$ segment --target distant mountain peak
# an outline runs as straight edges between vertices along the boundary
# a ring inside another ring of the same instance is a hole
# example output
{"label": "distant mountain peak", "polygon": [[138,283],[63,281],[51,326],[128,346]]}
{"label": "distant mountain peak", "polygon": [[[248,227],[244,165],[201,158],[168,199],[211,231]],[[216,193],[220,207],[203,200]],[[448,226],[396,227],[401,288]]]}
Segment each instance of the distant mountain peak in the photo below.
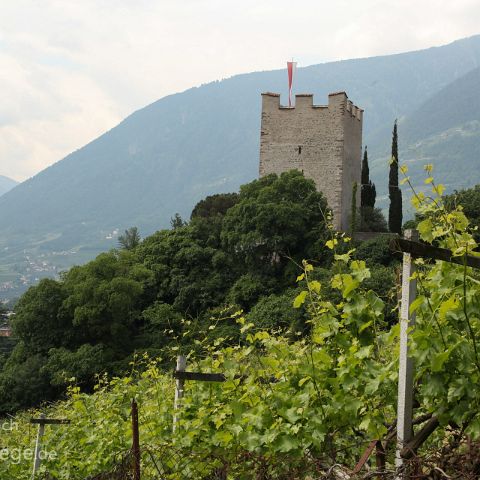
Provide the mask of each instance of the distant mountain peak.
{"label": "distant mountain peak", "polygon": [[0,196],[1,196],[7,192],[15,187],[19,182],[16,181],[10,178],[3,175],[0,175]]}

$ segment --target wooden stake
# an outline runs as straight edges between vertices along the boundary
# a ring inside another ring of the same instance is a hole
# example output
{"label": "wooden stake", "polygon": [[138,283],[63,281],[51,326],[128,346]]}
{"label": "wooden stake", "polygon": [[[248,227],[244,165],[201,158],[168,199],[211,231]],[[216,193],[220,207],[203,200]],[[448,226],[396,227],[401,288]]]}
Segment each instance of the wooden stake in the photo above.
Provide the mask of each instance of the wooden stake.
{"label": "wooden stake", "polygon": [[[416,297],[417,282],[415,278],[411,278],[415,271],[415,267],[410,253],[403,253],[402,290],[400,321],[400,347],[397,414],[397,437],[396,466],[399,472],[396,478],[399,480],[407,480],[409,476],[406,466],[407,462],[401,457],[401,452],[404,447],[413,437],[413,393],[414,367],[412,359],[409,355],[409,337],[411,330],[415,324],[415,314],[410,314],[410,307]],[[418,230],[405,230],[405,239],[417,242],[419,238]]]}
{"label": "wooden stake", "polygon": [[44,435],[45,429],[45,423],[41,420],[45,420],[45,415],[41,414],[40,416],[36,441],[35,447],[34,460],[32,476],[32,480],[34,479],[39,468],[41,463],[41,453],[42,439]]}
{"label": "wooden stake", "polygon": [[133,464],[133,468],[134,480],[140,480],[140,464],[141,460],[140,449],[139,434],[138,411],[138,407],[135,399],[132,399],[131,407],[132,429],[132,444]]}
{"label": "wooden stake", "polygon": [[[184,379],[176,379],[175,399],[174,404],[173,433],[176,429],[176,425],[178,421],[178,412],[181,407],[181,401],[183,397],[184,391]],[[186,357],[180,354],[177,358],[176,372],[184,372],[186,369]]]}
{"label": "wooden stake", "polygon": [[377,478],[378,480],[382,480],[386,465],[386,454],[385,449],[382,443],[379,439],[376,443],[376,467],[379,474]]}
{"label": "wooden stake", "polygon": [[30,423],[34,424],[38,424],[38,430],[35,447],[33,468],[32,473],[32,480],[35,478],[36,474],[39,469],[41,463],[42,451],[42,439],[44,435],[45,431],[45,425],[51,425],[68,424],[71,422],[67,419],[52,419],[46,418],[44,414],[41,414],[39,418],[31,418]]}

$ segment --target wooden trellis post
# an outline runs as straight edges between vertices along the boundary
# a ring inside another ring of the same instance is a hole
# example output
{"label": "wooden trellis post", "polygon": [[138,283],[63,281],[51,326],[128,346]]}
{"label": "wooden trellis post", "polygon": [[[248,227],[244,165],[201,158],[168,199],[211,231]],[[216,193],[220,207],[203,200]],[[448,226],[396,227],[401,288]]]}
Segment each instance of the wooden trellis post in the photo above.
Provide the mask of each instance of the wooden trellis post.
{"label": "wooden trellis post", "polygon": [[[385,440],[386,444],[394,433],[397,437],[396,467],[398,467],[396,480],[408,480],[410,473],[407,467],[406,462],[413,457],[418,449],[429,437],[439,425],[439,421],[437,417],[430,414],[422,415],[413,421],[413,389],[414,367],[412,360],[409,354],[409,334],[415,323],[415,315],[410,315],[410,307],[416,296],[416,278],[411,278],[415,271],[415,266],[412,262],[413,258],[427,258],[433,260],[439,260],[480,269],[480,258],[469,255],[453,256],[451,250],[422,243],[418,241],[418,232],[414,230],[407,230],[404,238],[393,238],[390,243],[390,251],[403,253],[403,275],[400,319],[401,333],[398,397],[398,409],[397,428],[390,428]],[[381,472],[385,465],[385,452],[382,444],[374,440],[370,444],[353,470],[354,474],[359,473],[372,453],[377,442],[377,467],[380,471],[379,478],[383,477]],[[413,424],[425,424],[417,433],[413,436]]]}
{"label": "wooden trellis post", "polygon": [[[414,370],[413,361],[409,354],[409,335],[415,324],[415,314],[410,312],[410,307],[416,297],[417,283],[416,278],[411,278],[415,271],[415,266],[411,253],[403,253],[402,286],[402,291],[400,317],[400,345],[398,391],[397,416],[397,435],[396,466],[400,472],[396,479],[407,479],[406,463],[400,454],[403,448],[413,438],[413,402]],[[404,235],[406,240],[418,242],[419,237],[418,230],[406,230]]]}
{"label": "wooden trellis post", "polygon": [[39,421],[36,442],[35,446],[34,459],[32,475],[32,479],[34,479],[37,472],[40,466],[41,460],[40,451],[41,453],[42,440],[45,430],[45,425],[44,421],[45,419],[45,415],[41,414],[39,419],[36,419]]}
{"label": "wooden trellis post", "polygon": [[141,458],[139,436],[138,408],[137,402],[132,398],[131,407],[132,431],[132,443],[133,465],[133,480],[140,480],[141,469]]}
{"label": "wooden trellis post", "polygon": [[[177,378],[176,381],[175,397],[174,404],[173,430],[174,433],[176,429],[176,425],[178,421],[178,414],[181,407],[181,401],[183,397],[184,393],[184,380]],[[185,372],[186,368],[186,357],[182,355],[177,356],[176,372]]]}
{"label": "wooden trellis post", "polygon": [[33,467],[32,475],[32,479],[35,479],[36,474],[39,469],[41,463],[42,457],[42,441],[45,431],[45,425],[69,424],[71,422],[66,419],[50,419],[46,418],[44,414],[41,414],[39,418],[31,418],[30,423],[34,424],[38,424],[38,429],[35,447]]}
{"label": "wooden trellis post", "polygon": [[[407,452],[401,452],[411,441],[413,437],[412,417],[413,413],[413,386],[414,368],[412,360],[409,355],[409,335],[411,328],[415,326],[415,314],[410,314],[410,307],[416,296],[416,279],[411,278],[415,271],[415,266],[412,260],[420,257],[468,266],[480,269],[480,258],[467,255],[459,256],[453,256],[450,250],[425,244],[418,241],[419,237],[418,230],[405,230],[405,239],[397,238],[391,240],[390,250],[403,252],[403,268],[400,328],[400,355],[397,418],[397,442],[396,465],[399,469],[398,479],[408,480],[408,473],[405,468]],[[438,423],[434,417],[426,431],[430,432]]]}

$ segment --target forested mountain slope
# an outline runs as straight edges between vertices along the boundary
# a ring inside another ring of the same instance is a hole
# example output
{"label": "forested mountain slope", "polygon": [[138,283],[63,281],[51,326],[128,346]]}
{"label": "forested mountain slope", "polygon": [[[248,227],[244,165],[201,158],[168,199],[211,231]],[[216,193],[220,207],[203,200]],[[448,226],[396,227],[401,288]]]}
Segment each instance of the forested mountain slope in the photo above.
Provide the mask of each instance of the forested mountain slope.
{"label": "forested mountain slope", "polygon": [[[279,70],[240,75],[163,98],[131,115],[110,131],[0,197],[0,282],[25,275],[27,283],[93,257],[95,253],[116,246],[116,233],[135,224],[144,236],[166,225],[176,211],[187,217],[194,204],[208,194],[237,190],[239,185],[257,177],[261,95],[265,90],[281,92],[285,97],[286,71]],[[430,138],[432,125],[423,125],[422,114],[426,102],[480,65],[480,35],[445,46],[396,55],[333,62],[298,69],[296,92],[314,92],[316,104],[326,103],[328,92],[345,90],[354,102],[365,109],[364,142],[378,155],[373,157],[373,176],[380,192],[386,174],[383,153],[388,150],[391,126],[395,118],[416,118],[426,129],[424,135],[418,126],[414,127],[422,139]],[[464,152],[462,159],[469,165],[475,160],[470,150]],[[468,176],[463,183],[475,184],[479,179]],[[400,127],[400,146],[403,141]]]}
{"label": "forested mountain slope", "polygon": [[[480,99],[478,92],[480,81],[480,68],[476,68],[448,85],[429,98],[413,112],[399,121],[400,151],[400,162],[409,166],[409,172],[416,186],[422,185],[423,167],[426,163],[435,165],[434,174],[437,180],[443,182],[449,191],[469,187],[480,181]],[[380,192],[386,192],[386,185],[381,182],[385,169],[385,164],[390,154],[389,145],[381,143],[377,140],[370,149],[372,172],[379,185]],[[388,137],[389,129],[385,128],[381,135],[377,134],[377,138]]]}

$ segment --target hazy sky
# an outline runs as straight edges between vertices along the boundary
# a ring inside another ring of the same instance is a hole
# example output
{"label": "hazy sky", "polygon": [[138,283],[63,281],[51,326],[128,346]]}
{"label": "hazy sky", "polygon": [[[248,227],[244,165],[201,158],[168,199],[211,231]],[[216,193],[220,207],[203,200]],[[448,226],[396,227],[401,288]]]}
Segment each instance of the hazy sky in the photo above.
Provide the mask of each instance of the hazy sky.
{"label": "hazy sky", "polygon": [[199,84],[245,72],[283,68],[286,60],[293,56],[301,66],[333,60],[393,53],[444,44],[456,39],[480,33],[480,0],[384,0],[295,0],[0,0],[0,173],[19,180],[29,177],[111,128],[133,111],[161,97]]}

